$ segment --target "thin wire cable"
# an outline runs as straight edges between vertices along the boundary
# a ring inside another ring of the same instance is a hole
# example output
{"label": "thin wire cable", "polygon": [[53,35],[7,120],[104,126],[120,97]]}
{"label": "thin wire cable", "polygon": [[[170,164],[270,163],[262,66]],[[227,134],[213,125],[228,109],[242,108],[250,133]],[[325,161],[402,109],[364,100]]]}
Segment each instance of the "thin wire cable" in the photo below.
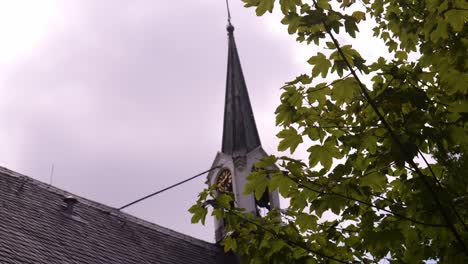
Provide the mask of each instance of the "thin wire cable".
{"label": "thin wire cable", "polygon": [[229,2],[230,1],[226,0],[226,4],[227,10],[228,19],[227,19],[229,24],[231,24],[231,16],[230,11]]}
{"label": "thin wire cable", "polygon": [[141,198],[137,200],[118,208],[118,210],[121,210],[137,203],[168,190],[185,183],[196,178],[201,176],[213,170],[221,167],[223,165],[219,165],[211,168],[210,169],[200,173],[196,175],[177,183],[165,188],[148,195]]}

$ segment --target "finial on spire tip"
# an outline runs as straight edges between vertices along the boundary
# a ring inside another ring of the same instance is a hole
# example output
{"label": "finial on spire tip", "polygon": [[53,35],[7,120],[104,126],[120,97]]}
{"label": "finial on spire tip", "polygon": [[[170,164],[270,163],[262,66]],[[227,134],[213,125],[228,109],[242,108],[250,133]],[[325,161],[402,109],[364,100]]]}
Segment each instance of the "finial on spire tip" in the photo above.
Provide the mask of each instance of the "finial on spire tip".
{"label": "finial on spire tip", "polygon": [[228,24],[226,28],[229,34],[232,34],[234,30],[234,26],[231,23],[231,16],[230,11],[229,4],[228,0],[226,0],[227,13],[228,17],[227,16]]}
{"label": "finial on spire tip", "polygon": [[229,33],[233,33],[234,29],[235,29],[233,25],[229,22],[226,28],[228,32]]}

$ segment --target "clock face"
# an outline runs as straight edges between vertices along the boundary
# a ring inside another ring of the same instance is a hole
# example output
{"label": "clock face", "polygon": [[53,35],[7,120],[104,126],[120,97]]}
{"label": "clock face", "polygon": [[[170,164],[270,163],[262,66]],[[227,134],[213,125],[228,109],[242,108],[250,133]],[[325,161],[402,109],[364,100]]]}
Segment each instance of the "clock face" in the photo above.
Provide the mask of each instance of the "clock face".
{"label": "clock face", "polygon": [[219,175],[217,179],[217,187],[219,191],[224,192],[231,192],[233,191],[232,184],[232,175],[230,171],[226,169],[219,174]]}

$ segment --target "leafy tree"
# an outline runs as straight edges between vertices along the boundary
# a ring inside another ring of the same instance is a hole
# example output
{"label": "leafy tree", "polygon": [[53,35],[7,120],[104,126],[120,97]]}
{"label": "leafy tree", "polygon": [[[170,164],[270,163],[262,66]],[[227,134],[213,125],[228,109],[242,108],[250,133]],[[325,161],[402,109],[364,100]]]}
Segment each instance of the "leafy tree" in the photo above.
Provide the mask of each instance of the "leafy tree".
{"label": "leafy tree", "polygon": [[[196,205],[191,208],[194,222],[203,221],[210,206],[215,216],[224,218],[228,229],[232,231],[223,241],[225,249],[236,251],[250,263],[374,263],[420,263],[429,260],[445,263],[468,263],[468,84],[466,53],[468,49],[468,3],[463,0],[279,0],[279,6],[284,16],[282,22],[298,41],[313,45],[318,52],[308,60],[312,67],[311,73],[300,75],[282,87],[281,102],[276,111],[276,123],[284,129],[277,135],[281,139],[278,150],[294,152],[299,145],[307,145],[310,156],[306,162],[286,157],[271,156],[257,164],[258,168],[279,167],[277,171],[258,170],[249,175],[250,182],[245,191],[260,196],[267,189],[278,189],[281,195],[291,201],[287,209],[273,210],[262,218],[255,218],[239,209],[231,207],[232,195],[217,192],[215,187],[203,191]],[[385,42],[389,53],[375,61],[368,61],[350,44],[344,45],[338,40],[353,40],[363,20],[373,20],[374,37]],[[244,0],[246,7],[253,7],[259,16],[273,11],[275,0]],[[327,210],[337,215],[331,219],[322,217]]]}

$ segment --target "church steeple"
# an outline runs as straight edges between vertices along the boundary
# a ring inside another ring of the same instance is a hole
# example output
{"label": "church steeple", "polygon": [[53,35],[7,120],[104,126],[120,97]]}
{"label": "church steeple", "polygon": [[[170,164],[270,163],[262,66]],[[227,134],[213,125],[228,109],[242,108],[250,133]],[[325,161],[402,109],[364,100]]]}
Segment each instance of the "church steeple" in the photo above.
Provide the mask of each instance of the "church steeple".
{"label": "church steeple", "polygon": [[234,37],[234,28],[230,22],[227,27],[228,35],[228,61],[227,68],[226,91],[224,115],[224,121],[222,147],[222,152],[226,154],[240,155],[244,155],[261,145],[251,105],[238,53]]}
{"label": "church steeple", "polygon": [[[277,191],[265,192],[259,202],[253,194],[244,195],[244,190],[247,183],[247,177],[253,170],[255,164],[268,154],[262,149],[247,90],[234,38],[234,28],[228,19],[229,23],[227,27],[228,35],[228,57],[224,119],[223,138],[221,151],[217,153],[212,167],[219,167],[209,173],[207,183],[211,186],[215,186],[219,192],[232,192],[234,196],[234,206],[245,209],[245,211],[257,217],[261,217],[265,211],[274,208],[279,208],[279,195]],[[215,238],[217,242],[222,240],[225,236],[226,232],[223,219],[215,219]]]}

